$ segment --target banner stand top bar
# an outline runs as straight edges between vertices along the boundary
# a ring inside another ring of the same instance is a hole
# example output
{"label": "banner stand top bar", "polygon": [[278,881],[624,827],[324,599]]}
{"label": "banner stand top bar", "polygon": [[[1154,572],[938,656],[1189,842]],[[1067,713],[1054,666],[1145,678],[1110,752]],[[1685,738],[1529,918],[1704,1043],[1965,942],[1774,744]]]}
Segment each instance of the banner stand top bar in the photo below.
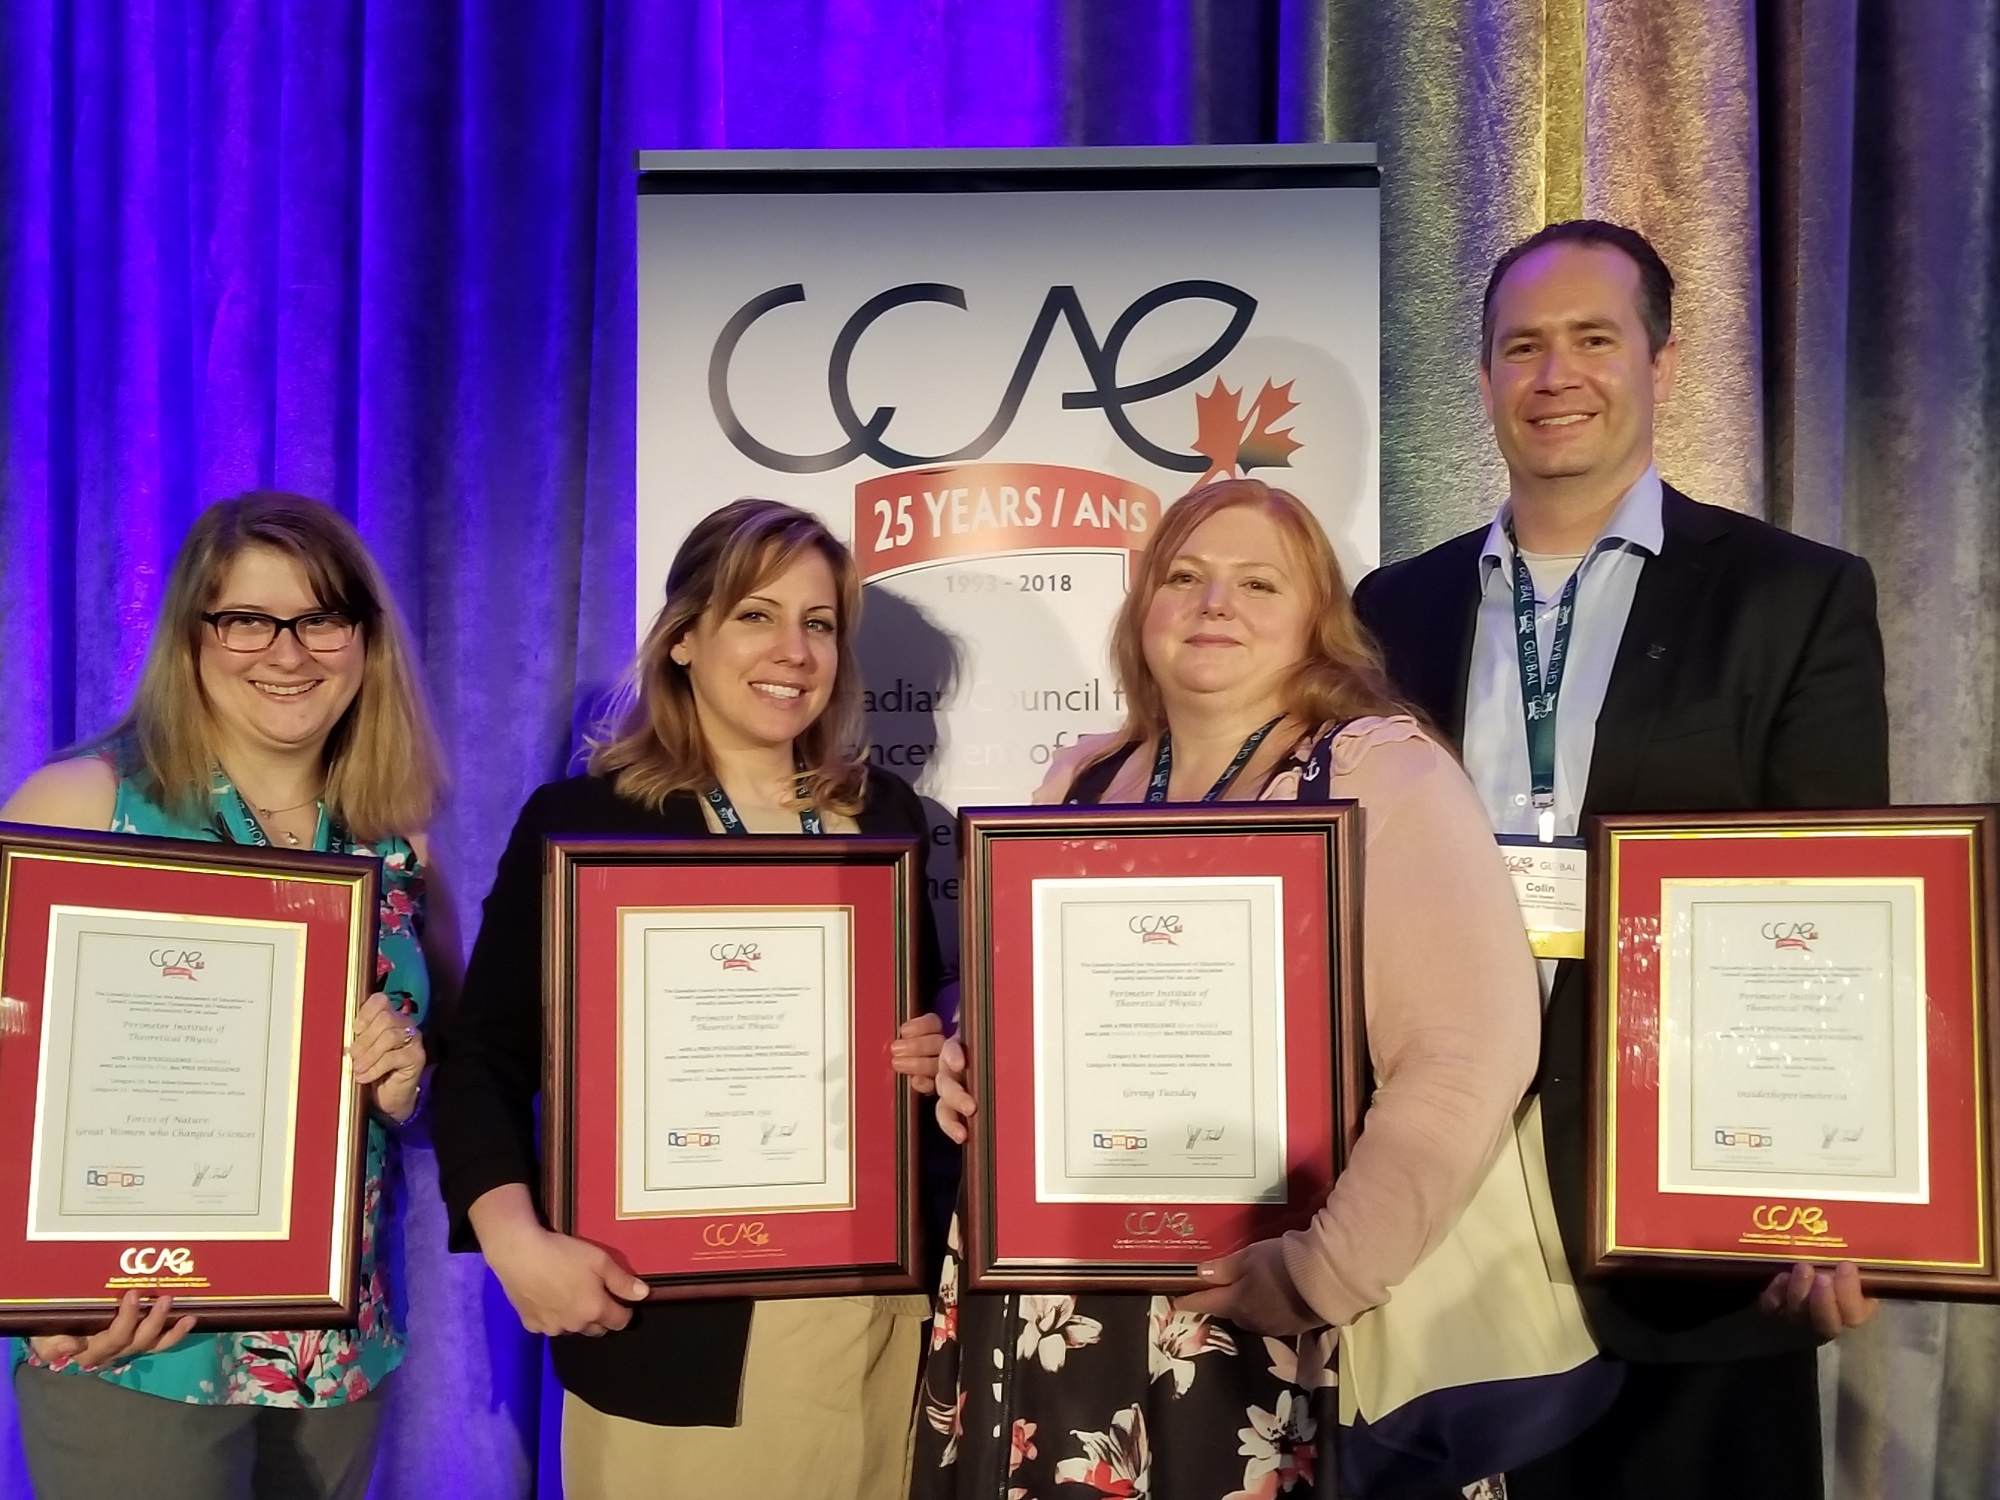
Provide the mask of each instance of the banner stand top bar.
{"label": "banner stand top bar", "polygon": [[856,150],[830,149],[644,150],[635,152],[636,172],[713,173],[805,171],[830,172],[1046,171],[1122,169],[1198,169],[1376,167],[1379,160],[1375,143],[1206,144],[1174,147],[1126,147]]}

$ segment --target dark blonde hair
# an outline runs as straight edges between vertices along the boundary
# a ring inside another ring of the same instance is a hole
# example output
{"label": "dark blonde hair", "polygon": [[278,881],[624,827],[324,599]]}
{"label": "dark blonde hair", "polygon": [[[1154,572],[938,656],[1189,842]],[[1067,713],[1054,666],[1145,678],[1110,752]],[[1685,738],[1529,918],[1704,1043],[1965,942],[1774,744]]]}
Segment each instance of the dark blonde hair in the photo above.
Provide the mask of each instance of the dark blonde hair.
{"label": "dark blonde hair", "polygon": [[1135,578],[1114,624],[1111,654],[1125,694],[1127,710],[1123,731],[1113,745],[1141,743],[1159,734],[1166,722],[1161,692],[1144,657],[1144,623],[1158,588],[1194,530],[1217,513],[1240,506],[1255,507],[1271,518],[1288,541],[1308,592],[1313,623],[1307,638],[1306,653],[1283,686],[1282,705],[1286,714],[1311,727],[1363,716],[1410,713],[1391,688],[1378,649],[1355,614],[1335,551],[1317,519],[1295,495],[1251,478],[1219,480],[1194,491],[1168,508],[1138,563]]}
{"label": "dark blonde hair", "polygon": [[666,581],[666,601],[647,632],[628,674],[624,703],[591,739],[590,771],[610,777],[618,793],[657,809],[675,792],[704,792],[716,781],[687,669],[673,660],[671,650],[703,617],[718,619],[812,548],[820,552],[833,572],[836,594],[836,669],[829,705],[797,741],[802,763],[796,794],[797,803],[851,816],[859,812],[865,799],[866,767],[861,682],[853,646],[861,608],[861,587],[852,555],[814,515],[776,500],[741,498],[699,521],[678,550]]}
{"label": "dark blonde hair", "polygon": [[326,741],[324,798],[329,814],[365,843],[426,828],[446,790],[442,760],[410,641],[375,561],[350,523],[330,507],[299,495],[259,490],[212,504],[194,521],[173,564],[134,698],[124,717],[95,744],[113,749],[158,803],[181,818],[204,822],[212,816],[213,726],[198,667],[205,613],[212,610],[228,569],[244,551],[261,547],[288,557],[301,567],[318,608],[343,612],[356,621],[365,647],[360,689]]}

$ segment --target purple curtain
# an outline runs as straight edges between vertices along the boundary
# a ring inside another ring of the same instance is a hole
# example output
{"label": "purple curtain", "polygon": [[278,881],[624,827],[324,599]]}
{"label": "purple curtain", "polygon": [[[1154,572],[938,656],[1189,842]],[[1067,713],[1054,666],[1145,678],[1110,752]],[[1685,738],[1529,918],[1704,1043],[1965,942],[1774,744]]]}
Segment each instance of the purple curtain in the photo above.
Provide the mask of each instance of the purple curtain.
{"label": "purple curtain", "polygon": [[[208,501],[257,485],[327,498],[355,520],[381,560],[418,636],[458,787],[438,836],[440,862],[468,930],[519,802],[564,766],[576,707],[618,672],[630,647],[634,348],[632,152],[639,147],[1005,145],[1268,138],[1265,7],[1208,7],[1179,0],[804,0],[412,5],[343,0],[12,0],[0,9],[0,773],[8,791],[55,749],[103,727],[124,704],[142,656],[165,569],[190,518]],[[405,1229],[411,1333],[375,1494],[514,1497],[554,1483],[543,1445],[543,1360],[477,1259],[445,1255],[432,1161],[422,1148],[408,1153]],[[0,1496],[28,1493],[14,1440],[11,1390],[0,1387]],[[1080,59],[1115,45],[1119,68],[1081,87]]]}

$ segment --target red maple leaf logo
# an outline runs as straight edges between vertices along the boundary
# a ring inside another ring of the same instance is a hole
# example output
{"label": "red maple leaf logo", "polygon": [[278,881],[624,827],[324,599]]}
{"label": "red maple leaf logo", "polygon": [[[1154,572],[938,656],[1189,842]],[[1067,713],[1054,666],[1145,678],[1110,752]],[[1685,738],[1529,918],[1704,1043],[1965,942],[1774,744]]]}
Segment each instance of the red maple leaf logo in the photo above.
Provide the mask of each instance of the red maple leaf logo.
{"label": "red maple leaf logo", "polygon": [[1281,386],[1267,379],[1246,411],[1239,404],[1241,392],[1228,389],[1218,376],[1209,393],[1196,395],[1197,434],[1192,450],[1209,460],[1209,468],[1195,487],[1259,467],[1289,467],[1290,455],[1302,446],[1287,427],[1278,427],[1299,405],[1291,396],[1293,380]]}
{"label": "red maple leaf logo", "polygon": [[1276,425],[1297,408],[1298,403],[1291,398],[1292,380],[1279,387],[1268,379],[1257,395],[1249,416],[1249,432],[1239,449],[1237,464],[1246,473],[1254,467],[1289,467],[1289,456],[1302,446],[1292,435],[1289,427],[1280,430]]}

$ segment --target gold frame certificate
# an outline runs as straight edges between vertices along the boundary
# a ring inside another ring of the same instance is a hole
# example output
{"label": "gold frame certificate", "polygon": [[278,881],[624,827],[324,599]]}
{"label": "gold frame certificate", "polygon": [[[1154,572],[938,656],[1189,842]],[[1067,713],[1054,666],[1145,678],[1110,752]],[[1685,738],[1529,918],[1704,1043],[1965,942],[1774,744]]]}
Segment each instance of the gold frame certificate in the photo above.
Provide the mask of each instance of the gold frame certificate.
{"label": "gold frame certificate", "polygon": [[917,1096],[889,1066],[887,1050],[901,1023],[919,1010],[920,853],[914,841],[841,836],[725,838],[559,837],[545,845],[544,1198],[552,1228],[599,1244],[650,1286],[651,1299],[810,1296],[916,1290],[922,1286],[916,1198]]}
{"label": "gold frame certificate", "polygon": [[1177,1290],[1193,1286],[1196,1264],[1307,1222],[1324,1202],[1357,1136],[1369,1089],[1359,945],[1360,816],[1355,804],[1208,804],[1194,807],[962,809],[964,1034],[978,1102],[967,1149],[967,1283],[980,1290]]}
{"label": "gold frame certificate", "polygon": [[168,1292],[209,1326],[342,1326],[355,1316],[363,1112],[346,1053],[359,1004],[373,985],[379,872],[374,859],[0,825],[0,1102],[14,1146],[0,1155],[0,1327],[34,1330],[108,1322],[123,1291]]}
{"label": "gold frame certificate", "polygon": [[1668,1266],[1739,1274],[1797,1260],[1859,1262],[1871,1291],[1929,1297],[2000,1298],[1993,1175],[1995,977],[1993,809],[1941,807],[1843,813],[1607,817],[1596,821],[1592,865],[1600,874],[1593,917],[1591,1263],[1600,1274]]}

